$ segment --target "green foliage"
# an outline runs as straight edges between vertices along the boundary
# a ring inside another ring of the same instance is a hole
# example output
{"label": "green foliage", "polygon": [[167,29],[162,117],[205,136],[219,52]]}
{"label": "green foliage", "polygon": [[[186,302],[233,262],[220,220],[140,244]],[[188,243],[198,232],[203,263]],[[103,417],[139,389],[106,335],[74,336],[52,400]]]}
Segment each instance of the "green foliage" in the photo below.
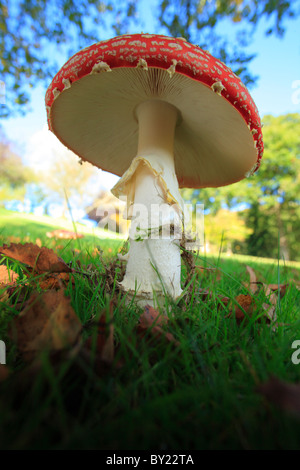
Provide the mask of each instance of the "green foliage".
{"label": "green foliage", "polygon": [[23,164],[21,157],[13,151],[9,143],[3,140],[0,144],[0,165],[1,169],[0,184],[0,199],[1,203],[8,200],[15,199],[23,199],[26,192],[26,186],[30,181],[34,180],[33,172]]}
{"label": "green foliage", "polygon": [[[0,58],[2,67],[0,79],[6,84],[6,106],[0,106],[0,115],[4,116],[25,110],[29,99],[29,90],[40,82],[49,83],[59,66],[69,57],[80,49],[102,39],[107,36],[107,28],[111,27],[116,35],[132,31],[140,31],[143,20],[142,2],[130,0],[38,0],[3,0],[0,4]],[[245,52],[245,47],[250,43],[255,27],[263,17],[269,21],[268,34],[282,35],[284,31],[283,24],[286,19],[299,14],[299,0],[288,1],[276,0],[190,0],[159,0],[157,5],[153,1],[153,25],[156,21],[167,34],[174,36],[182,36],[206,49],[230,66],[242,79],[247,84],[253,83],[255,79],[248,70],[248,65],[253,57]],[[218,33],[218,25],[227,20],[230,26],[234,23],[242,26],[238,32],[235,41]]]}
{"label": "green foliage", "polygon": [[[253,233],[249,240],[250,253],[253,246],[261,245],[259,254],[263,253],[268,256],[275,256],[278,250],[278,238],[281,255],[285,258],[299,259],[298,244],[300,235],[300,136],[298,131],[300,124],[300,114],[289,114],[284,116],[275,117],[271,116],[264,116],[264,133],[265,151],[261,167],[253,181],[248,187],[254,191],[249,194],[252,209],[249,213],[247,221],[251,226],[251,218],[255,214],[254,220]],[[264,244],[261,239],[265,238]]]}
{"label": "green foliage", "polygon": [[267,115],[263,119],[264,153],[260,169],[250,178],[229,186],[218,188],[206,188],[199,190],[184,189],[182,193],[184,198],[194,203],[199,202],[203,203],[206,210],[212,215],[216,215],[222,207],[229,209],[241,203],[248,205],[251,209],[244,211],[245,222],[252,232],[247,239],[247,252],[251,255],[277,257],[279,244],[281,258],[300,260],[300,255],[297,247],[300,237],[300,138],[299,130],[300,126],[300,114],[295,113],[276,117]]}
{"label": "green foliage", "polygon": [[[78,260],[73,257],[74,283],[67,286],[65,293],[83,324],[83,334],[96,342],[98,329],[101,335],[103,323],[99,319],[113,307],[112,323],[115,337],[115,360],[102,368],[98,367],[97,350],[86,356],[79,356],[77,348],[58,354],[41,354],[34,363],[24,364],[9,338],[11,318],[19,314],[25,305],[24,294],[17,296],[18,290],[11,298],[2,301],[0,310],[0,335],[7,343],[7,364],[11,371],[9,378],[0,384],[0,449],[92,449],[106,450],[159,449],[188,450],[213,449],[299,449],[300,423],[292,407],[299,402],[293,393],[293,402],[286,399],[284,403],[292,405],[288,414],[281,401],[276,408],[271,399],[264,399],[258,387],[274,376],[292,385],[299,383],[299,366],[292,363],[292,342],[300,336],[299,307],[300,293],[293,281],[299,281],[299,269],[280,266],[271,261],[264,263],[248,259],[241,262],[234,257],[197,259],[206,267],[217,267],[222,278],[216,279],[216,271],[205,270],[194,283],[194,291],[191,299],[169,307],[172,313],[163,331],[172,334],[178,343],[175,347],[148,332],[141,338],[136,328],[142,310],[133,304],[126,304],[123,299],[106,291],[104,267],[98,255],[91,256],[83,249]],[[237,294],[248,292],[244,284],[250,283],[244,262],[256,270],[259,280],[269,283],[277,282],[280,269],[280,280],[289,286],[284,296],[276,306],[278,326],[273,329],[260,317],[261,311],[239,324],[229,315],[231,309],[215,301],[218,294],[226,295],[233,301]],[[212,292],[212,297],[204,300],[201,290]],[[57,251],[66,263],[66,249]]]}
{"label": "green foliage", "polygon": [[[37,1],[27,0],[5,0],[0,3],[0,59],[2,64],[1,79],[6,85],[6,100],[7,106],[0,107],[0,113],[5,116],[13,112],[15,105],[23,105],[29,102],[29,88],[34,86],[40,81],[49,82],[57,71],[60,56],[66,58],[82,48],[100,40],[105,33],[107,26],[111,26],[117,35],[126,32],[129,26],[130,19],[135,13],[135,2],[128,0],[121,0],[117,2],[93,0],[41,0]],[[25,106],[17,106],[18,111],[22,110]]]}

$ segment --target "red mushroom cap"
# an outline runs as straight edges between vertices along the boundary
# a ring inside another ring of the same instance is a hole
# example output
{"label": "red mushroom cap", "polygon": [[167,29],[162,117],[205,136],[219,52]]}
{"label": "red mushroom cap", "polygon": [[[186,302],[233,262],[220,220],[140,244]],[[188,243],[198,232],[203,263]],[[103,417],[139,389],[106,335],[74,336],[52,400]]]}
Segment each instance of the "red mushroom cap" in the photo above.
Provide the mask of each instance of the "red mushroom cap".
{"label": "red mushroom cap", "polygon": [[255,172],[259,167],[263,152],[263,143],[260,118],[256,107],[248,91],[241,81],[228,67],[205,51],[181,38],[176,39],[160,35],[144,34],[128,34],[97,43],[80,51],[68,60],[55,76],[46,93],[47,118],[49,127],[64,144],[82,158],[105,170],[121,176],[136,155],[138,126],[134,113],[136,106],[143,101],[151,99],[165,100],[178,108],[182,118],[175,135],[174,152],[176,173],[180,187],[215,187],[233,183]]}

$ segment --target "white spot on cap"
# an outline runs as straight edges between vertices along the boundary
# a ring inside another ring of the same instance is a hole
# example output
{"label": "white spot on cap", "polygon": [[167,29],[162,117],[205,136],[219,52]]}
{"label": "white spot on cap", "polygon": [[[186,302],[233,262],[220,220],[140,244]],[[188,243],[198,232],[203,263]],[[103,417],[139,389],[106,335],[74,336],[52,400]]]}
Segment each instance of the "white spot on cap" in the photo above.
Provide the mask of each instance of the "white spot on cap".
{"label": "white spot on cap", "polygon": [[143,70],[148,71],[148,65],[145,59],[140,58],[138,61],[138,63],[136,67],[138,68],[142,68]]}
{"label": "white spot on cap", "polygon": [[211,89],[217,94],[221,96],[221,92],[225,89],[225,87],[222,83],[221,81],[219,81],[215,82],[215,83],[211,85]]}
{"label": "white spot on cap", "polygon": [[248,178],[252,176],[256,170],[257,168],[257,161],[249,171],[245,173],[245,177]]}
{"label": "white spot on cap", "polygon": [[177,64],[177,60],[173,59],[172,60],[172,65],[167,69],[168,75],[169,73],[170,78],[172,78],[176,71],[175,69]]}
{"label": "white spot on cap", "polygon": [[60,92],[58,88],[54,88],[52,92],[53,94],[54,99],[56,99],[60,94]]}
{"label": "white spot on cap", "polygon": [[97,74],[103,72],[111,72],[111,68],[110,67],[106,62],[101,61],[99,62],[95,63],[92,69],[91,74]]}
{"label": "white spot on cap", "polygon": [[64,90],[65,90],[71,87],[71,83],[69,79],[67,79],[63,78],[62,81],[62,82],[64,85]]}
{"label": "white spot on cap", "polygon": [[132,46],[136,46],[146,48],[147,46],[147,44],[146,43],[139,40],[136,40],[129,42],[129,45]]}

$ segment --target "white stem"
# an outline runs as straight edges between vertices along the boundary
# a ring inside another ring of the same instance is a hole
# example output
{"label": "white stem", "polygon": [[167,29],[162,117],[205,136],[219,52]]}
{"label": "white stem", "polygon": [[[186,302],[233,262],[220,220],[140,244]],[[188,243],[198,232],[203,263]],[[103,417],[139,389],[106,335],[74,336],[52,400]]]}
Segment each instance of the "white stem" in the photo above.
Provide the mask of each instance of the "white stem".
{"label": "white stem", "polygon": [[[178,119],[178,111],[170,104],[157,100],[153,100],[142,103],[137,109],[136,114],[139,126],[138,152],[130,167],[113,189],[114,194],[118,196],[126,194],[131,204],[130,214],[133,219],[130,231],[131,239],[126,273],[121,285],[127,291],[136,292],[138,301],[153,304],[153,290],[159,298],[163,297],[165,292],[174,298],[178,297],[182,292],[180,284],[181,268],[180,245],[179,237],[170,232],[170,228],[174,227],[181,228],[182,201],[180,195],[175,171],[173,149],[175,127]],[[158,230],[164,227],[167,229],[164,237]]]}

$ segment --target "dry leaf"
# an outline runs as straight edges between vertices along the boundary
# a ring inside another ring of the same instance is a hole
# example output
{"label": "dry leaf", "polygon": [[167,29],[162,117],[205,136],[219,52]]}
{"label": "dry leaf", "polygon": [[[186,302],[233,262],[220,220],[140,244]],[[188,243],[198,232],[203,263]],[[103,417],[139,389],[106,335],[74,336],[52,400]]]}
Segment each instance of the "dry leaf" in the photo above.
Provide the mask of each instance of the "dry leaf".
{"label": "dry leaf", "polygon": [[273,290],[271,290],[269,285],[263,284],[263,286],[265,293],[266,296],[272,305],[275,306],[277,305],[277,297],[275,293],[273,293]]}
{"label": "dry leaf", "polygon": [[0,265],[0,290],[4,290],[0,294],[0,302],[8,302],[8,301],[10,297],[17,287],[17,284],[18,274],[13,271],[8,269],[5,265]]}
{"label": "dry leaf", "polygon": [[300,418],[300,384],[295,384],[286,382],[279,379],[273,376],[267,381],[258,386],[258,392],[262,394],[267,400],[273,403],[282,409],[296,415]]}
{"label": "dry leaf", "polygon": [[287,289],[289,286],[289,284],[287,283],[285,284],[270,284],[268,285],[269,289],[270,289],[275,292],[277,291],[277,295],[279,290],[280,297],[283,297],[286,293]]}
{"label": "dry leaf", "polygon": [[56,255],[54,251],[45,247],[40,247],[34,244],[30,243],[23,244],[19,244],[3,245],[0,249],[0,253],[4,254],[4,255],[19,261],[27,265],[32,268],[37,272],[41,274],[45,272],[71,272],[72,270],[63,260]]}
{"label": "dry leaf", "polygon": [[150,327],[154,325],[159,326],[166,324],[168,322],[168,318],[165,316],[161,314],[151,306],[150,305],[146,305],[143,313],[140,317],[139,319],[140,325],[142,328],[146,328]]}
{"label": "dry leaf", "polygon": [[[64,287],[69,283],[71,274],[67,273],[54,273],[54,274],[39,279],[38,282],[39,285],[42,290],[58,289],[62,289]],[[74,287],[74,280],[72,276],[72,281]]]}
{"label": "dry leaf", "polygon": [[62,229],[56,229],[51,232],[47,232],[46,235],[49,238],[68,239],[73,239],[82,238],[85,236],[84,235],[74,232]]}
{"label": "dry leaf", "polygon": [[254,270],[250,266],[246,266],[246,268],[249,274],[250,278],[250,287],[249,285],[250,290],[253,294],[257,292],[258,288],[259,288],[257,284],[257,278]]}
{"label": "dry leaf", "polygon": [[60,350],[70,346],[76,341],[81,330],[81,324],[71,305],[70,300],[64,294],[63,290],[58,291],[49,291],[42,294],[33,293],[27,303],[25,308],[13,321],[12,331],[13,339],[16,337],[17,347],[24,357],[25,360],[30,360],[36,356],[38,352],[45,349],[52,351]]}
{"label": "dry leaf", "polygon": [[263,303],[262,306],[263,310],[265,311],[264,316],[271,322],[277,321],[276,308],[275,306],[270,306],[269,304]]}
{"label": "dry leaf", "polygon": [[3,291],[5,292],[0,293],[0,302],[6,303],[7,301],[8,303],[9,297],[9,293],[7,291]]}
{"label": "dry leaf", "polygon": [[234,306],[235,317],[238,321],[242,321],[245,317],[246,316],[244,312],[245,311],[247,315],[247,316],[251,316],[253,312],[256,305],[253,299],[250,295],[244,295],[242,294],[235,297],[235,299],[238,305]]}
{"label": "dry leaf", "polygon": [[0,287],[3,287],[15,285],[16,281],[18,278],[19,277],[18,274],[13,271],[8,269],[7,266],[1,265],[0,266]]}
{"label": "dry leaf", "polygon": [[219,304],[220,306],[222,302],[225,306],[227,306],[230,300],[230,298],[225,296],[212,294],[214,293],[213,292],[205,289],[199,288],[198,291],[200,295],[201,299],[201,300],[205,301],[208,299],[215,299],[221,303]]}
{"label": "dry leaf", "polygon": [[146,305],[143,314],[140,316],[139,321],[137,328],[138,333],[143,337],[149,331],[151,335],[157,338],[161,338],[165,339],[169,342],[177,346],[179,345],[179,342],[175,340],[174,336],[170,333],[162,329],[161,325],[168,323],[168,318],[163,316],[152,307],[150,305]]}
{"label": "dry leaf", "polygon": [[[238,322],[240,322],[246,318],[251,316],[254,312],[258,312],[258,306],[255,301],[254,297],[250,295],[244,295],[242,294],[235,297],[235,301],[236,301],[238,305],[232,305],[230,310],[231,310],[228,316],[232,316],[233,312],[235,317]],[[268,303],[263,303],[261,306],[263,310],[263,317],[270,322],[274,322],[276,319],[276,306],[267,304]],[[259,317],[257,321],[260,321]]]}
{"label": "dry leaf", "polygon": [[36,245],[40,247],[42,247],[42,242],[40,238],[37,238],[35,241]]}

